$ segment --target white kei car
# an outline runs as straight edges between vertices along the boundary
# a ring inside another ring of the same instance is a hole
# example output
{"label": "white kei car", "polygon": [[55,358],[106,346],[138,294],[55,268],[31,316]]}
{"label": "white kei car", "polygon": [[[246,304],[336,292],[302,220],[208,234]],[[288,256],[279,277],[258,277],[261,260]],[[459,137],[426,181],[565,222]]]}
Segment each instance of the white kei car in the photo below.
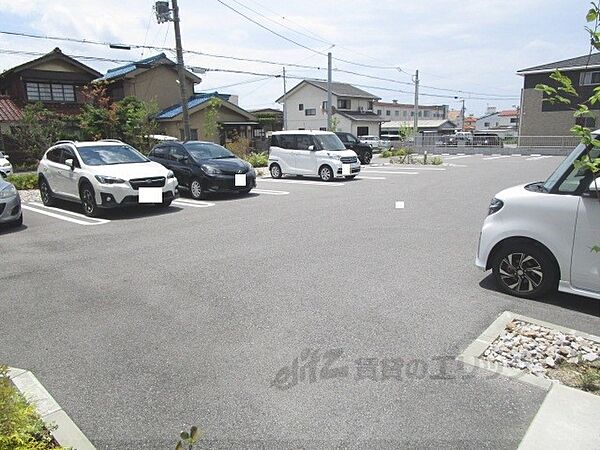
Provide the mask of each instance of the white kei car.
{"label": "white kei car", "polygon": [[546,181],[512,187],[497,194],[491,203],[481,232],[476,265],[485,270],[492,269],[497,284],[506,293],[525,298],[539,297],[555,289],[600,300],[600,194],[597,190],[600,185],[600,179],[595,180],[591,170],[575,168],[574,162],[588,154],[592,159],[600,157],[600,150],[596,147],[588,148],[580,143]]}
{"label": "white kei car", "polygon": [[8,155],[7,155],[2,152],[0,152],[0,176],[4,178],[8,177],[9,175],[13,174],[13,167],[11,163],[10,163],[8,159]]}
{"label": "white kei car", "polygon": [[173,173],[160,164],[152,161],[129,145],[117,140],[103,140],[94,142],[60,141],[47,150],[39,164],[37,172],[41,197],[44,205],[51,206],[59,199],[81,203],[85,214],[92,217],[99,215],[102,209],[118,207],[141,203],[158,204],[167,208],[176,197],[178,182]]}

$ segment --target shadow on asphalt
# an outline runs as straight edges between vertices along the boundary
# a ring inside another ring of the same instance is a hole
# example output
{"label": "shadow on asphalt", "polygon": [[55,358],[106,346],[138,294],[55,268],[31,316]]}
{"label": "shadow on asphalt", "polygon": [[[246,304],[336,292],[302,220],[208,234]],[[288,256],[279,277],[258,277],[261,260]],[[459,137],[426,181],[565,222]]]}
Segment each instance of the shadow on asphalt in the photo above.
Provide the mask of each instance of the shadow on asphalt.
{"label": "shadow on asphalt", "polygon": [[[153,205],[132,205],[125,208],[121,208],[107,209],[101,212],[98,218],[111,220],[127,220],[166,215],[176,213],[184,209],[175,205],[165,208]],[[56,207],[64,210],[80,214],[84,214],[83,210],[81,205],[77,203],[57,200]]]}
{"label": "shadow on asphalt", "polygon": [[[543,298],[537,299],[520,299],[526,302],[534,302],[557,306],[597,317],[600,317],[600,301],[593,299],[581,296],[559,292],[549,294]],[[484,289],[506,295],[508,295],[498,289],[492,274],[490,274],[478,284]]]}
{"label": "shadow on asphalt", "polygon": [[0,227],[0,236],[3,235],[18,233],[26,230],[28,227],[24,224],[19,227],[15,227],[8,224],[1,224]]}

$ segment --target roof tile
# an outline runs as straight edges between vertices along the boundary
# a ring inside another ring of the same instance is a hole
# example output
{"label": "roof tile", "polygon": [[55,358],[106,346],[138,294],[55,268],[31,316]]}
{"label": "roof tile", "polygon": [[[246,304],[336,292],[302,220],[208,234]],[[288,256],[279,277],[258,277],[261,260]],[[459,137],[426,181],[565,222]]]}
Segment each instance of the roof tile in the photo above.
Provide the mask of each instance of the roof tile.
{"label": "roof tile", "polygon": [[23,116],[21,110],[10,97],[6,96],[0,96],[0,122],[17,122],[21,120]]}

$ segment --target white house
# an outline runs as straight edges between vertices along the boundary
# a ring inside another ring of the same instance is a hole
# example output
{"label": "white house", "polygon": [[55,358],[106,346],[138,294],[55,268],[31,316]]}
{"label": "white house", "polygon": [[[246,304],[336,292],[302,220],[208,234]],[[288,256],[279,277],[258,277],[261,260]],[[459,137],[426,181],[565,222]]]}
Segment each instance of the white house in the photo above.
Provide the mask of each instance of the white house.
{"label": "white house", "polygon": [[519,110],[504,110],[502,111],[495,111],[485,115],[477,119],[475,127],[476,131],[486,131],[500,133],[503,135],[516,135],[518,124]]}
{"label": "white house", "polygon": [[[336,130],[351,133],[358,136],[367,135],[379,135],[381,119],[373,111],[375,101],[379,100],[379,97],[346,83],[332,82],[333,119],[336,123]],[[303,80],[285,95],[277,99],[277,103],[286,103],[287,109],[287,129],[327,130],[327,83],[322,81]]]}

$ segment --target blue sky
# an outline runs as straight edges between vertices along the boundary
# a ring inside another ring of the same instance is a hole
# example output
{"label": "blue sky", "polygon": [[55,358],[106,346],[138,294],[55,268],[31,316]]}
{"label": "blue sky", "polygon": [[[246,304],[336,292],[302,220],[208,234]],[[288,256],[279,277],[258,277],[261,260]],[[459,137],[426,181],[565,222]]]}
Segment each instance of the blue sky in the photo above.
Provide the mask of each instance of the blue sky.
{"label": "blue sky", "polygon": [[[267,27],[316,51],[311,51],[281,39],[231,11],[216,0],[180,0],[184,48],[225,55],[326,68],[326,53],[330,47],[334,56],[357,64],[335,61],[334,68],[410,83],[412,73],[419,68],[423,94],[421,104],[449,104],[452,109],[460,107],[454,96],[465,96],[467,113],[482,114],[487,105],[508,109],[517,104],[523,79],[515,74],[517,69],[586,54],[589,42],[584,28],[589,2],[580,0],[478,0],[451,1],[359,0],[318,1],[222,0],[227,4],[260,22]],[[60,1],[16,0],[0,0],[0,30],[79,38],[109,42],[119,42],[174,47],[172,24],[157,24],[152,11],[153,0]],[[31,56],[2,54],[4,50],[47,52],[58,46],[67,54],[134,60],[157,53],[153,50],[113,50],[103,46],[15,37],[0,34],[0,71],[29,60]],[[197,91],[220,91],[240,95],[240,105],[250,109],[270,106],[283,92],[282,79],[208,71]],[[364,89],[389,101],[412,102],[412,94],[398,91],[412,91],[412,86],[335,72],[334,80],[369,86]],[[214,69],[238,70],[272,74],[281,73],[281,66],[238,61],[186,54],[186,64]],[[287,68],[291,77],[325,78],[326,70]],[[84,61],[102,73],[119,63]],[[461,94],[458,90],[476,92],[480,94]],[[288,88],[299,81],[290,78]],[[498,100],[491,96],[516,98]],[[237,86],[222,87],[241,82],[248,82]],[[364,67],[358,64],[392,68]],[[440,92],[431,88],[451,89]],[[452,98],[436,97],[432,95],[446,95]]]}

